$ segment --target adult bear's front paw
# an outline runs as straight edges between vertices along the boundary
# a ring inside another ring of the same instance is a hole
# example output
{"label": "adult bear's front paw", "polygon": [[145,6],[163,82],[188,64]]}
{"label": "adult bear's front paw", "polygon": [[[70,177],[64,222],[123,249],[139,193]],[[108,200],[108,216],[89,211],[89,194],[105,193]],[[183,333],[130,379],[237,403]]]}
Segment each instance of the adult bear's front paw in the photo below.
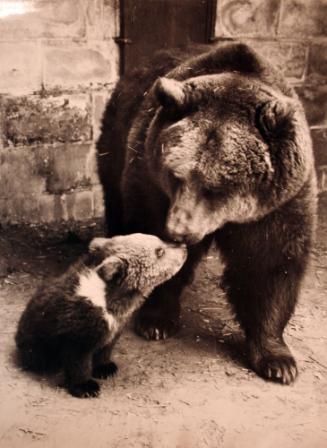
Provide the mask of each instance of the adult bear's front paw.
{"label": "adult bear's front paw", "polygon": [[263,358],[260,363],[258,367],[258,373],[266,379],[288,385],[294,382],[298,374],[296,363],[292,356],[269,356]]}
{"label": "adult bear's front paw", "polygon": [[288,385],[294,382],[298,374],[296,362],[285,342],[278,342],[274,339],[265,341],[265,344],[261,344],[249,343],[249,355],[251,366],[256,373],[265,379],[283,384]]}
{"label": "adult bear's front paw", "polygon": [[175,317],[173,318],[169,316],[161,314],[153,310],[142,309],[136,317],[135,322],[135,330],[137,334],[143,337],[148,340],[159,340],[166,339],[174,335],[179,329],[179,317]]}

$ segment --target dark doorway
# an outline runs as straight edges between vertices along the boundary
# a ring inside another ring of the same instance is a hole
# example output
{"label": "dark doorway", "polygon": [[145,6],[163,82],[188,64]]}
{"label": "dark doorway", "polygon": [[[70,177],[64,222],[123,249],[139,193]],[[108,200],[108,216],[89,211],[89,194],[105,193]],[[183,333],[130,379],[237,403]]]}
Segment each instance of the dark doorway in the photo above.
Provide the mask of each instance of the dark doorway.
{"label": "dark doorway", "polygon": [[121,36],[116,39],[121,48],[121,73],[128,73],[140,64],[142,59],[151,55],[155,50],[184,45],[191,42],[198,43],[209,43],[213,37],[216,12],[216,0],[120,0],[121,26]]}

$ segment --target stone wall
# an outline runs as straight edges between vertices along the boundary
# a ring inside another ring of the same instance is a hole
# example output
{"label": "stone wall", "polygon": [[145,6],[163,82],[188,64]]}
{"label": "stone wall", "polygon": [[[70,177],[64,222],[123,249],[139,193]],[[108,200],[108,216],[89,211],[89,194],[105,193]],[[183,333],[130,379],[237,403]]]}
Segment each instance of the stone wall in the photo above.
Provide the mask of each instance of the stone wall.
{"label": "stone wall", "polygon": [[2,0],[0,7],[0,221],[12,223],[42,223],[87,221],[103,216],[102,192],[96,172],[94,144],[99,132],[100,121],[105,104],[118,78],[119,70],[118,49],[112,38],[119,35],[119,19],[118,0],[26,0],[22,1]]}
{"label": "stone wall", "polygon": [[[103,216],[102,191],[96,174],[94,145],[99,132],[99,125],[105,104],[118,78],[119,53],[112,37],[119,36],[119,0],[0,0],[0,222],[45,224],[59,222],[69,223],[86,222]],[[222,40],[233,38],[245,40],[276,64],[295,86],[305,105],[314,143],[320,191],[327,189],[327,0],[217,0],[216,37]]]}
{"label": "stone wall", "polygon": [[327,191],[327,0],[218,0],[216,27],[215,33],[218,39],[225,39],[234,38],[246,41],[278,67],[295,87],[304,104],[308,120],[311,128],[317,167],[320,191]]}

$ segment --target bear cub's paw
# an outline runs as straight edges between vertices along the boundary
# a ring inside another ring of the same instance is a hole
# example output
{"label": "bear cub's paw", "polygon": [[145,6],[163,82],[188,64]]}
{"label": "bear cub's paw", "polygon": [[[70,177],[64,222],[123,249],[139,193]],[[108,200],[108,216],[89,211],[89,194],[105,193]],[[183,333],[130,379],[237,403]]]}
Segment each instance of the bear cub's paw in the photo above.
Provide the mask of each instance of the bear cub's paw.
{"label": "bear cub's paw", "polygon": [[153,313],[146,313],[142,310],[137,316],[135,322],[135,330],[137,334],[143,337],[148,340],[164,340],[172,336],[178,332],[179,328],[179,318],[173,319],[169,318],[163,315],[157,316]]}
{"label": "bear cub's paw", "polygon": [[98,396],[100,392],[100,388],[99,384],[95,381],[91,379],[79,384],[69,385],[68,389],[69,391],[74,397],[83,398],[97,397]]}
{"label": "bear cub's paw", "polygon": [[273,381],[278,382],[285,385],[289,385],[294,382],[298,374],[296,363],[292,356],[279,355],[279,356],[270,355],[262,359],[258,367],[258,373],[263,377],[269,380]]}
{"label": "bear cub's paw", "polygon": [[117,365],[113,362],[108,362],[110,363],[98,365],[93,368],[93,371],[92,375],[94,378],[101,379],[105,379],[116,374],[118,369]]}

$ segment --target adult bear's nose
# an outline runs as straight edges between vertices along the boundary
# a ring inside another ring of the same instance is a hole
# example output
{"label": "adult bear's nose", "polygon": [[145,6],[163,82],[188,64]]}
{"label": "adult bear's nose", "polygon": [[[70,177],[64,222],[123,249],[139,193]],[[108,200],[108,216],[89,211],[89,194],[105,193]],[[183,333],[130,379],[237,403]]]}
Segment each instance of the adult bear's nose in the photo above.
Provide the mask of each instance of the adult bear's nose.
{"label": "adult bear's nose", "polygon": [[195,234],[189,233],[179,233],[168,228],[166,230],[166,236],[167,238],[175,243],[181,244],[182,243],[188,245],[193,245],[199,242],[201,238],[197,237]]}

